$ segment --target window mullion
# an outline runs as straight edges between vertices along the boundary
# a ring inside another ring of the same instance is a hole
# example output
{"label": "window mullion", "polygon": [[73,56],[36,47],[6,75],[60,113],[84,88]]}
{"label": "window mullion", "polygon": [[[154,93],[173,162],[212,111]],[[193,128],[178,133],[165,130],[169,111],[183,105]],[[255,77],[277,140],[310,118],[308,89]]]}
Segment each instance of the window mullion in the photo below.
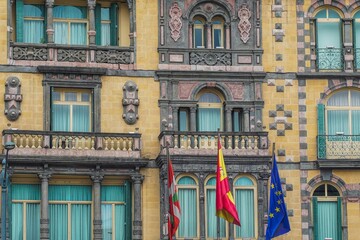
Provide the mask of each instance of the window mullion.
{"label": "window mullion", "polygon": [[111,229],[112,233],[112,240],[115,240],[116,232],[116,227],[115,223],[116,217],[115,206],[116,206],[113,202],[112,207],[112,231]]}
{"label": "window mullion", "polygon": [[26,216],[27,218],[26,213],[26,206],[27,206],[26,202],[23,202],[23,239],[26,240]]}
{"label": "window mullion", "polygon": [[71,203],[69,202],[67,203],[68,207],[68,239],[71,240],[72,235],[71,232],[72,234],[71,223]]}

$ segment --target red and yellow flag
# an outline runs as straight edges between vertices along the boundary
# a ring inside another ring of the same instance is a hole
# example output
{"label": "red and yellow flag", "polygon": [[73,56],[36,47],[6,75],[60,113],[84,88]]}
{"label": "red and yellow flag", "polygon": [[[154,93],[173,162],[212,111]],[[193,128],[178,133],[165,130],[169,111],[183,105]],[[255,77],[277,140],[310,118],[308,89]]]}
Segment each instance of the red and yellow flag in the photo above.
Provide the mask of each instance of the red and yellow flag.
{"label": "red and yellow flag", "polygon": [[220,141],[220,136],[218,142],[218,162],[217,166],[216,189],[216,216],[220,217],[231,223],[235,224],[240,226],[240,222],[236,208],[234,200],[230,191],[226,169]]}

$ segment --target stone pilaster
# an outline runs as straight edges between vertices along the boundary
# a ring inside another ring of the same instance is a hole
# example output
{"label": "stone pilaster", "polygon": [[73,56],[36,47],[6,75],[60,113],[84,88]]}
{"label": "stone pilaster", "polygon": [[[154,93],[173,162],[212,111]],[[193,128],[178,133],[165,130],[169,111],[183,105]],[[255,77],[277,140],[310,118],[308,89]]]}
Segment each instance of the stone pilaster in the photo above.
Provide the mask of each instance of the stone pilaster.
{"label": "stone pilaster", "polygon": [[141,186],[144,179],[144,176],[140,174],[135,174],[137,175],[132,175],[131,178],[133,183],[134,191],[134,213],[133,230],[132,239],[135,240],[142,240],[142,228],[141,209],[141,203],[142,199],[141,192]]}
{"label": "stone pilaster", "polygon": [[99,166],[97,166],[96,169],[90,177],[91,178],[93,182],[94,202],[94,211],[93,230],[94,240],[102,240],[102,229],[101,208],[101,182],[103,178],[103,174],[101,171]]}
{"label": "stone pilaster", "polygon": [[88,5],[89,19],[89,28],[88,32],[89,38],[89,45],[95,45],[95,37],[96,33],[95,28],[95,14],[94,12],[96,4],[96,0],[88,0],[87,5]]}
{"label": "stone pilaster", "polygon": [[51,177],[51,173],[46,169],[45,168],[44,172],[38,174],[38,176],[41,180],[41,208],[40,229],[40,239],[43,240],[48,240],[49,238],[49,211],[48,192],[49,180]]}
{"label": "stone pilaster", "polygon": [[191,107],[190,110],[190,131],[196,131],[196,114],[197,108],[195,107]]}
{"label": "stone pilaster", "polygon": [[54,35],[53,18],[53,10],[54,0],[46,0],[46,5],[47,17],[46,24],[47,22],[47,27],[46,31],[47,35],[47,43],[54,43]]}

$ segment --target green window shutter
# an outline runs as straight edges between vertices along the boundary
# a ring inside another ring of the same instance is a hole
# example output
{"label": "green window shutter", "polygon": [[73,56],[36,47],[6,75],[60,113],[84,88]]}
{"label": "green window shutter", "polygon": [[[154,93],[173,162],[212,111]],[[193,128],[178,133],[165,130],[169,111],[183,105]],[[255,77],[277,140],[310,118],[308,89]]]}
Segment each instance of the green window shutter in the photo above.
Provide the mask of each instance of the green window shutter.
{"label": "green window shutter", "polygon": [[112,3],[110,9],[110,22],[111,20],[110,27],[110,31],[111,37],[110,42],[111,46],[117,46],[118,44],[118,6],[116,3]]}
{"label": "green window shutter", "polygon": [[101,6],[100,4],[96,4],[95,11],[95,23],[96,39],[96,45],[101,45]]}
{"label": "green window shutter", "polygon": [[312,198],[313,212],[313,230],[314,240],[319,240],[318,237],[319,230],[318,227],[319,229],[318,214],[318,207],[317,198],[315,197]]}
{"label": "green window shutter", "polygon": [[23,42],[23,30],[24,16],[23,9],[24,5],[23,0],[16,0],[16,42]]}
{"label": "green window shutter", "polygon": [[325,105],[323,104],[319,104],[317,105],[318,123],[318,157],[319,159],[323,159],[326,158],[326,138],[325,133],[326,135],[325,126]]}
{"label": "green window shutter", "polygon": [[132,239],[132,185],[131,181],[126,181],[125,186],[125,198],[126,210],[125,208],[126,213],[125,220],[126,224],[126,228],[125,239]]}
{"label": "green window shutter", "polygon": [[337,239],[340,240],[342,240],[342,204],[341,197],[338,197],[337,200],[337,223],[338,229],[337,233],[338,233]]}
{"label": "green window shutter", "polygon": [[45,9],[47,8],[43,9],[44,23],[44,30],[43,28],[44,34],[44,42],[41,43],[46,43],[48,42],[47,33],[47,9]]}

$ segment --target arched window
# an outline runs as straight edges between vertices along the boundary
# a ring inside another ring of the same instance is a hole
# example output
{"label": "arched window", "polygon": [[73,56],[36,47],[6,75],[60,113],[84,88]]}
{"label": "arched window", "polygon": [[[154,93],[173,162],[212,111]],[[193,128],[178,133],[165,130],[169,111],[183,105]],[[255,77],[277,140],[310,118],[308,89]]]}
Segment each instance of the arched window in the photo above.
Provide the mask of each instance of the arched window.
{"label": "arched window", "polygon": [[23,31],[17,31],[17,35],[19,34],[23,36],[17,36],[18,40],[19,39],[23,38],[23,42],[26,43],[43,43],[45,42],[44,35],[44,6],[38,5],[29,5],[25,4],[24,6],[23,4],[23,14],[24,19],[23,26]]}
{"label": "arched window", "polygon": [[[217,227],[216,206],[216,179],[215,177],[211,177],[206,183],[205,187],[206,195],[206,237],[208,238],[215,239],[217,236]],[[226,228],[227,224],[223,218],[219,218],[220,220],[220,237],[225,239],[226,235]]]}
{"label": "arched window", "polygon": [[213,48],[224,48],[224,20],[220,17],[215,17],[212,21],[212,44]]}
{"label": "arched window", "polygon": [[181,208],[181,217],[179,227],[177,233],[177,238],[196,238],[198,235],[198,210],[197,192],[198,190],[196,181],[190,176],[183,176],[178,180],[177,184],[179,196],[179,200]]}
{"label": "arched window", "polygon": [[331,184],[326,183],[322,184],[315,189],[312,195],[313,222],[314,228],[314,239],[317,240],[329,239],[336,240],[342,240],[342,223],[341,204],[341,200],[339,191]]}
{"label": "arched window", "polygon": [[216,92],[211,92],[207,91],[199,94],[198,107],[198,131],[218,131],[218,129],[223,130],[222,124],[223,120],[223,105],[222,100]]}
{"label": "arched window", "polygon": [[353,32],[354,30],[353,37],[353,43],[355,50],[355,67],[356,69],[360,69],[360,11],[359,11],[355,13],[353,19],[354,19],[354,23]]}
{"label": "arched window", "polygon": [[204,32],[205,21],[204,19],[200,17],[195,17],[194,20],[193,32],[194,48],[205,48],[205,30]]}
{"label": "arched window", "polygon": [[330,8],[325,8],[320,11],[315,15],[316,21],[316,33],[317,55],[317,65],[319,70],[342,70],[343,68],[342,38],[342,29],[341,18],[339,14],[334,10]]}
{"label": "arched window", "polygon": [[328,100],[326,106],[326,117],[327,135],[360,135],[360,121],[359,123],[360,115],[360,92],[355,90],[347,90],[334,93]]}
{"label": "arched window", "polygon": [[256,210],[255,205],[256,207],[255,198],[255,185],[253,181],[248,177],[243,176],[235,180],[234,185],[234,190],[235,194],[234,195],[236,207],[238,212],[241,223],[241,227],[235,225],[235,238],[252,238],[256,237],[255,231],[256,227]]}

